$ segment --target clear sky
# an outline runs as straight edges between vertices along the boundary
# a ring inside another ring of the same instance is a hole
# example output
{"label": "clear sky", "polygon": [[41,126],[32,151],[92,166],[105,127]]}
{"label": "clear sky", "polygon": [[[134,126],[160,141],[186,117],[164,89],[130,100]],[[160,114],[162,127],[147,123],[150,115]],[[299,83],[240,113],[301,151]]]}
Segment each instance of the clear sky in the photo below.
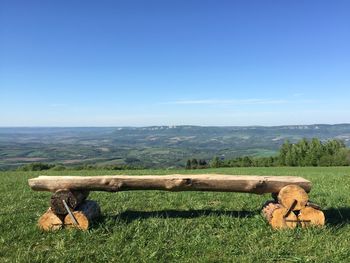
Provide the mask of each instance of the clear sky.
{"label": "clear sky", "polygon": [[0,126],[135,126],[192,124],[197,125],[273,125],[327,123],[350,123],[350,1],[295,0],[291,1],[269,0],[196,1],[185,0],[75,1],[0,0]]}

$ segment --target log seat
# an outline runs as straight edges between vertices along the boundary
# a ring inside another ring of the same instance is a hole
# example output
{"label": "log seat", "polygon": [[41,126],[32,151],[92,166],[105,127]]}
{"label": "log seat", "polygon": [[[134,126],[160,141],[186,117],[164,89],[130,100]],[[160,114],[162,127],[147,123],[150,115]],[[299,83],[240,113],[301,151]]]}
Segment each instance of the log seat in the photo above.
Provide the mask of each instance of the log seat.
{"label": "log seat", "polygon": [[190,174],[174,174],[172,175],[146,175],[136,176],[124,175],[102,176],[40,176],[29,180],[29,184],[32,189],[36,191],[46,191],[55,192],[58,190],[65,189],[85,191],[104,191],[113,192],[135,190],[155,190],[178,191],[208,191],[231,192],[239,192],[259,194],[272,193],[278,193],[284,186],[293,184],[301,187],[308,193],[311,189],[311,182],[301,177],[289,176],[262,176],[240,175],[206,174],[188,175]]}

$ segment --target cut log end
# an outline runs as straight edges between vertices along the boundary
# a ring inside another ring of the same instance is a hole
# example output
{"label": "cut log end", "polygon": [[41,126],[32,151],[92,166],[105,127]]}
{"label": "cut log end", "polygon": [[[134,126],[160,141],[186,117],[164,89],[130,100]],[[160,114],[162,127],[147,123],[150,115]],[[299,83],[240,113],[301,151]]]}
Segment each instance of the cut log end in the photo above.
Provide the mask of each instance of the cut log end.
{"label": "cut log end", "polygon": [[91,225],[93,221],[94,220],[100,216],[100,208],[97,202],[90,200],[86,200],[78,207],[76,211],[73,212],[73,215],[78,224],[78,225],[74,224],[74,220],[72,219],[70,215],[66,215],[65,219],[64,220],[64,224],[66,228],[75,228],[83,230],[88,230]]}
{"label": "cut log end", "polygon": [[46,231],[53,231],[61,229],[63,226],[63,219],[61,216],[57,215],[53,212],[51,208],[50,208],[39,218],[38,223],[38,227],[43,230]]}
{"label": "cut log end", "polygon": [[299,220],[302,227],[317,226],[324,226],[325,224],[325,218],[324,213],[320,210],[314,208],[310,206],[309,206],[300,210],[298,217],[298,221]]}
{"label": "cut log end", "polygon": [[89,191],[79,191],[61,190],[57,190],[52,196],[50,201],[50,205],[52,210],[55,214],[62,215],[66,215],[67,211],[64,205],[63,200],[64,200],[70,209],[73,210],[77,207],[88,197],[89,193]]}
{"label": "cut log end", "polygon": [[286,208],[282,207],[280,207],[273,212],[271,221],[270,222],[271,225],[273,229],[284,229],[288,228],[292,229],[296,227],[297,225],[297,217],[291,210],[288,214],[288,210]]}
{"label": "cut log end", "polygon": [[305,207],[308,201],[308,195],[305,190],[301,187],[297,185],[288,185],[284,187],[280,190],[280,191],[277,198],[279,203],[283,205],[284,207],[289,209],[289,208],[293,211],[300,210]]}
{"label": "cut log end", "polygon": [[297,217],[291,210],[288,214],[288,209],[287,209],[280,204],[274,201],[270,201],[266,203],[265,204],[262,210],[262,213],[273,229],[292,229],[296,227],[297,225]]}

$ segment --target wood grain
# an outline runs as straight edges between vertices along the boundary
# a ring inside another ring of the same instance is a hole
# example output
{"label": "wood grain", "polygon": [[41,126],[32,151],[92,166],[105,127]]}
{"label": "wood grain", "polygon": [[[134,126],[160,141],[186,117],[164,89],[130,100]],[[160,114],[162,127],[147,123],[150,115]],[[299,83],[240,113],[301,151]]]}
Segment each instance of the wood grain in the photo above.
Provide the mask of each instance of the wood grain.
{"label": "wood grain", "polygon": [[261,176],[239,175],[205,174],[191,175],[176,174],[162,176],[156,175],[134,176],[123,175],[113,176],[41,176],[28,180],[30,186],[33,190],[40,191],[49,191],[54,192],[61,189],[97,191],[104,191],[113,192],[135,190],[155,190],[178,191],[208,191],[231,192],[239,192],[260,194],[269,193],[278,193],[285,185],[298,185],[308,193],[311,189],[311,182],[301,177],[287,176]]}

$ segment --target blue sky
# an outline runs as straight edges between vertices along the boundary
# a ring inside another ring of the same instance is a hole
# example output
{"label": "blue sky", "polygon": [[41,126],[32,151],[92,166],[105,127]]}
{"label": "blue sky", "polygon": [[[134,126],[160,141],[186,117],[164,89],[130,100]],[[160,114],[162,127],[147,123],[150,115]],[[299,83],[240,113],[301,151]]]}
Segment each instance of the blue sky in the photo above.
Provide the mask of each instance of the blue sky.
{"label": "blue sky", "polygon": [[350,123],[350,118],[350,1],[281,1],[277,0],[251,1],[179,1],[135,1],[31,1],[1,0],[0,5],[0,126],[135,126],[192,124],[197,125],[273,125],[327,123]]}

